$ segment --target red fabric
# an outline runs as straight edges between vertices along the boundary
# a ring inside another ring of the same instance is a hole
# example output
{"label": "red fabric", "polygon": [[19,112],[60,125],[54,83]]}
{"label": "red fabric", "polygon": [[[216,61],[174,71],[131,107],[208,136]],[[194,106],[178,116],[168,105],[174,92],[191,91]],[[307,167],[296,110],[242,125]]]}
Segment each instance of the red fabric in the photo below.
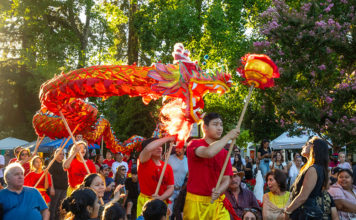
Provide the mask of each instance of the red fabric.
{"label": "red fabric", "polygon": [[[150,158],[150,160],[144,163],[140,163],[138,159],[138,177],[140,189],[142,193],[148,196],[154,195],[159,180],[162,169],[163,169],[164,163],[163,161],[160,161],[161,165],[157,166]],[[172,185],[174,185],[174,178],[173,171],[170,165],[168,163],[166,169],[158,195],[162,195],[167,189],[167,186]]]}
{"label": "red fabric", "polygon": [[[110,171],[111,169],[112,168],[112,164],[116,161],[114,159],[108,160],[106,159],[102,162],[105,164],[106,164],[110,167]],[[110,172],[109,175],[109,177],[113,177],[113,172],[111,170]]]}
{"label": "red fabric", "polygon": [[[68,170],[68,179],[69,185],[73,188],[82,183],[86,175],[88,174],[83,163],[78,160],[76,159],[78,158],[74,158]],[[90,173],[96,173],[96,169],[94,164],[91,160],[87,160],[86,163],[89,169]]]}
{"label": "red fabric", "polygon": [[16,162],[17,162],[17,158],[15,157],[16,158],[12,158],[9,162],[9,164]]}
{"label": "red fabric", "polygon": [[[43,173],[43,170],[41,173],[31,172],[25,177],[24,181],[24,185],[27,186],[34,187],[37,182],[41,177]],[[46,203],[49,203],[51,201],[49,196],[48,195],[45,190],[45,176],[37,186],[36,189],[38,189],[44,199]],[[48,187],[49,189],[52,185],[51,179],[49,174],[47,174],[48,182]]]}
{"label": "red fabric", "polygon": [[235,220],[240,220],[242,219],[238,217],[233,207],[232,206],[231,202],[225,197],[223,201],[223,204],[225,208],[226,208],[233,218]]}
{"label": "red fabric", "polygon": [[337,166],[339,163],[337,160],[336,164],[334,161],[330,161],[329,163],[329,167],[333,168]]}
{"label": "red fabric", "polygon": [[30,174],[30,164],[31,163],[27,162],[23,164],[22,165],[23,169],[24,167],[24,176],[26,176],[29,172]]}
{"label": "red fabric", "polygon": [[[188,168],[189,176],[187,184],[187,191],[194,194],[204,196],[211,196],[212,190],[216,185],[224,162],[227,155],[227,151],[223,148],[218,154],[211,158],[202,158],[195,155],[195,149],[201,146],[206,147],[210,145],[203,139],[199,139],[197,140],[192,140],[187,148]],[[233,176],[232,168],[230,159],[228,162],[224,175],[229,176]]]}
{"label": "red fabric", "polygon": [[[23,164],[22,165],[23,169],[24,167],[24,176],[26,176],[30,171],[30,164],[31,163],[27,162]],[[14,158],[9,161],[9,165],[11,163],[17,162],[20,163],[20,161],[19,161],[15,158]]]}

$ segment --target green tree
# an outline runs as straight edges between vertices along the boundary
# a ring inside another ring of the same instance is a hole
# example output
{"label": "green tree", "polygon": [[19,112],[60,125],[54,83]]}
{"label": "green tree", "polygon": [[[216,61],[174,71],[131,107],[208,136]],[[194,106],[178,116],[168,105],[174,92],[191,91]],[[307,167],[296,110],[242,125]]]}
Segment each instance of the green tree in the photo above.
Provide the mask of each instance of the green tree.
{"label": "green tree", "polygon": [[[15,1],[3,1],[0,5],[0,43],[1,47],[0,70],[0,77],[1,81],[0,94],[1,109],[0,114],[0,122],[3,133],[30,140],[34,139],[34,131],[32,127],[32,117],[40,107],[38,96],[40,86],[45,80],[52,78],[54,74],[90,64],[90,56],[96,54],[98,42],[109,45],[113,40],[110,34],[109,27],[99,4],[94,6],[94,1],[76,1],[72,0],[64,1],[47,0],[43,1],[27,1],[17,0]],[[106,55],[102,51],[101,55]]]}

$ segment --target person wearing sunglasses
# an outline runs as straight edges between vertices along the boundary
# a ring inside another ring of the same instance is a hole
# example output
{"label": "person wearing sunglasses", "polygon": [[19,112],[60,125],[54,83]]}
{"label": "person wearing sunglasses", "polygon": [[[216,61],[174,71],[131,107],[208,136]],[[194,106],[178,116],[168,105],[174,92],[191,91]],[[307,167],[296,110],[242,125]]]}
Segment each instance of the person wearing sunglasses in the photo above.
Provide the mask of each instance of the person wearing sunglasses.
{"label": "person wearing sunglasses", "polygon": [[24,176],[26,176],[31,170],[30,162],[29,161],[37,154],[37,150],[36,148],[32,155],[32,157],[30,151],[28,148],[25,148],[21,149],[18,155],[18,157],[17,162],[18,162],[23,166],[24,170]]}
{"label": "person wearing sunglasses", "polygon": [[14,147],[13,153],[14,151],[14,155],[15,157],[10,160],[9,163],[9,164],[12,163],[16,162],[18,158],[18,155],[23,148],[24,147],[19,146],[15,148]]}

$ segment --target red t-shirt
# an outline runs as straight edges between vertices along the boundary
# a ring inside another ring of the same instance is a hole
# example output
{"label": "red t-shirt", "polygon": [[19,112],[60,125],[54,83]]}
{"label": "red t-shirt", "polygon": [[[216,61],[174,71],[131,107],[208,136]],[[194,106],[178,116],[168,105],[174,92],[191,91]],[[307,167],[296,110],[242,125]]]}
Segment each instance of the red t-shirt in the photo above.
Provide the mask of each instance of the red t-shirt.
{"label": "red t-shirt", "polygon": [[[83,163],[78,160],[76,159],[78,158],[74,158],[68,169],[68,179],[69,185],[73,188],[82,183],[86,175],[88,174]],[[87,160],[86,163],[91,174],[92,173],[96,173],[96,169],[94,164],[91,160]]]}
{"label": "red t-shirt", "polygon": [[[189,176],[187,184],[187,191],[194,194],[204,196],[211,196],[213,187],[214,189],[217,182],[224,163],[226,157],[228,152],[223,148],[218,154],[211,158],[204,158],[198,157],[195,153],[195,149],[201,146],[206,147],[210,145],[203,139],[199,139],[197,140],[192,140],[187,148],[188,168]],[[229,159],[224,175],[229,176],[233,176],[231,162]]]}
{"label": "red t-shirt", "polygon": [[30,168],[30,164],[31,163],[27,162],[23,164],[22,165],[23,169],[24,167],[24,176],[25,176],[29,173],[31,169]]}
{"label": "red t-shirt", "polygon": [[[105,164],[106,164],[110,167],[110,171],[111,169],[112,168],[112,164],[116,161],[114,159],[108,160],[106,159],[102,162]],[[113,177],[113,172],[111,170],[110,172],[109,175],[109,177]]]}
{"label": "red t-shirt", "polygon": [[[41,173],[31,172],[24,178],[24,185],[27,186],[34,187],[37,182],[41,177],[43,173],[43,170]],[[44,177],[37,186],[36,189],[38,189],[45,201],[47,203],[51,201],[49,196],[48,195],[45,190],[45,177]],[[51,179],[49,173],[47,173],[48,185],[48,187],[49,189],[52,185]]]}
{"label": "red t-shirt", "polygon": [[12,158],[9,162],[9,164],[12,163],[17,162],[17,158],[15,157],[16,158]]}
{"label": "red t-shirt", "polygon": [[[140,189],[142,193],[148,196],[154,195],[159,180],[162,169],[163,169],[164,163],[163,161],[160,161],[161,165],[157,166],[151,159],[144,163],[140,163],[138,159],[138,177]],[[174,178],[173,171],[170,165],[168,163],[162,181],[158,195],[162,195],[167,189],[167,186],[172,185],[174,185]]]}

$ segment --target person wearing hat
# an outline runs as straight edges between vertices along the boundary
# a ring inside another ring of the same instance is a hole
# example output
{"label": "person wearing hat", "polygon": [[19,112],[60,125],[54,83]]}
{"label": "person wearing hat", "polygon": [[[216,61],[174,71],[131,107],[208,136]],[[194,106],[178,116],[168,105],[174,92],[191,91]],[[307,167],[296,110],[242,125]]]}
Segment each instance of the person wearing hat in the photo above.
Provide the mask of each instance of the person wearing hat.
{"label": "person wearing hat", "polygon": [[125,173],[125,177],[128,170],[128,164],[124,161],[123,160],[123,154],[120,152],[119,152],[115,154],[115,159],[116,161],[112,164],[112,168],[113,176],[115,177],[117,170],[118,167],[123,165],[123,167],[124,165],[126,170]]}
{"label": "person wearing hat", "polygon": [[235,139],[239,136],[240,130],[235,128],[228,132],[225,136],[221,137],[223,132],[223,123],[220,115],[216,113],[207,113],[203,119],[203,124],[204,138],[192,140],[188,145],[187,149],[188,167],[188,171],[189,175],[187,185],[187,193],[183,213],[183,219],[187,220],[204,219],[231,219],[228,210],[224,207],[223,202],[225,197],[224,193],[230,183],[230,176],[233,176],[231,161],[228,160],[227,166],[222,178],[221,183],[217,189],[215,189],[217,183],[225,160],[228,153],[224,148],[229,141]]}
{"label": "person wearing hat", "polygon": [[128,220],[132,220],[136,219],[137,200],[139,195],[139,188],[138,181],[137,168],[138,167],[134,166],[131,169],[131,177],[127,178],[125,182],[126,193],[127,195],[126,199],[127,207],[126,211],[127,217]]}
{"label": "person wearing hat", "polygon": [[339,163],[338,158],[338,153],[334,152],[336,153],[333,153],[331,159],[330,157],[329,167],[332,168],[337,167]]}
{"label": "person wearing hat", "polygon": [[[260,208],[256,198],[253,193],[253,192],[246,188],[241,186],[241,181],[244,176],[244,172],[242,171],[238,172],[236,168],[232,166],[233,173],[230,184],[226,192],[225,193],[226,197],[230,202],[235,212],[240,219],[241,219],[245,209],[249,208],[253,208],[259,210]],[[231,219],[233,219],[233,214],[230,213]]]}
{"label": "person wearing hat", "polygon": [[109,176],[110,171],[111,171],[110,167],[106,164],[102,164],[99,171],[100,174],[105,177],[105,183],[106,187],[103,198],[104,203],[105,203],[109,202],[112,194],[115,188],[115,184],[113,179],[110,177]]}

